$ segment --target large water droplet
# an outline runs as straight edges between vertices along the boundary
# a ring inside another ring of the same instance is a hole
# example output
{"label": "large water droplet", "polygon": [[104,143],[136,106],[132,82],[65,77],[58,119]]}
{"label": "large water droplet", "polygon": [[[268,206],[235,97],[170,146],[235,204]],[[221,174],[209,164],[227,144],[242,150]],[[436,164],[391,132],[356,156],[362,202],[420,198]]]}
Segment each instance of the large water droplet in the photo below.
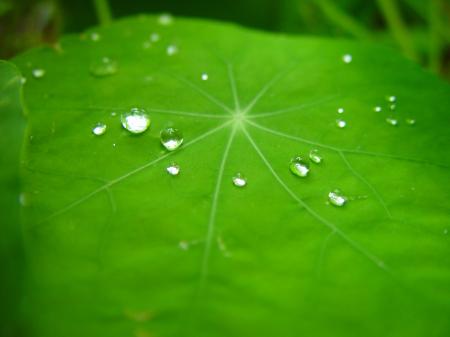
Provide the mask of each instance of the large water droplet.
{"label": "large water droplet", "polygon": [[388,117],[387,116],[386,121],[389,125],[396,126],[398,125],[398,120],[396,118],[392,117]]}
{"label": "large water droplet", "polygon": [[177,46],[175,45],[168,45],[166,51],[167,55],[172,56],[178,53],[178,51],[179,51]]}
{"label": "large water droplet", "polygon": [[345,128],[347,124],[345,120],[341,119],[337,119],[336,122],[336,126],[339,128]]}
{"label": "large water droplet", "polygon": [[163,129],[160,134],[160,139],[162,144],[167,150],[172,151],[177,149],[183,142],[183,136],[181,131],[175,128],[169,127],[170,128]]}
{"label": "large water droplet", "polygon": [[150,118],[144,109],[136,108],[132,108],[130,111],[121,115],[121,122],[123,127],[132,133],[137,134],[141,133],[147,130],[151,122]]}
{"label": "large water droplet", "polygon": [[331,204],[335,206],[341,207],[342,206],[347,202],[347,197],[338,189],[336,189],[328,193],[328,199]]}
{"label": "large water droplet", "polygon": [[209,76],[209,75],[205,72],[201,74],[201,79],[204,81],[208,80]]}
{"label": "large water droplet", "polygon": [[316,149],[312,149],[309,154],[309,157],[311,161],[317,164],[319,164],[321,163],[323,159],[318,150]]}
{"label": "large water droplet", "polygon": [[166,169],[166,170],[170,175],[175,176],[179,174],[180,172],[180,167],[179,165],[175,163],[171,163]]}
{"label": "large water droplet", "polygon": [[103,135],[106,131],[107,127],[106,125],[102,123],[99,123],[95,125],[92,130],[92,133],[97,136]]}
{"label": "large water droplet", "polygon": [[103,77],[113,75],[117,73],[118,69],[118,65],[116,61],[108,57],[104,57],[99,60],[94,61],[91,65],[90,70],[90,72],[93,76],[98,77]]}
{"label": "large water droplet", "polygon": [[165,26],[170,25],[174,22],[173,17],[170,13],[164,13],[160,15],[158,19],[158,23]]}
{"label": "large water droplet", "polygon": [[346,54],[342,56],[342,59],[344,63],[348,64],[352,62],[352,55],[350,54]]}
{"label": "large water droplet", "polygon": [[301,157],[299,156],[292,159],[289,166],[291,172],[297,176],[302,177],[306,177],[308,174],[310,169],[309,168],[309,163]]}
{"label": "large water droplet", "polygon": [[232,177],[232,181],[234,185],[234,186],[238,187],[242,187],[246,186],[247,182],[246,176],[245,178],[241,173],[237,173]]}
{"label": "large water droplet", "polygon": [[33,69],[32,72],[33,77],[37,79],[44,77],[46,72],[44,69],[40,68],[35,68],[37,69]]}

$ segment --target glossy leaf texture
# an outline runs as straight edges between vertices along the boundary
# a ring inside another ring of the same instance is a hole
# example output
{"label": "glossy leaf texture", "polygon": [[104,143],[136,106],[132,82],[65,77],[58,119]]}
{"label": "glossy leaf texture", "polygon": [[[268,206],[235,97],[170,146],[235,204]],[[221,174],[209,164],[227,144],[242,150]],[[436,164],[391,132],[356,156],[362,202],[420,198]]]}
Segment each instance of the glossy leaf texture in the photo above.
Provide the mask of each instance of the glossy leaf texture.
{"label": "glossy leaf texture", "polygon": [[[23,211],[27,258],[25,309],[32,334],[38,336],[276,336],[445,336],[450,332],[449,196],[449,86],[389,50],[370,44],[270,34],[212,22],[165,17],[141,16],[118,21],[111,26],[64,38],[58,47],[33,50],[15,59],[28,81],[24,91],[30,119],[24,162],[25,191],[32,196]],[[144,109],[151,118],[149,130],[134,135],[122,127],[120,116],[134,108]],[[183,133],[183,145],[169,152],[160,144],[160,131],[171,126]],[[291,173],[291,158],[301,157],[310,168],[305,178]],[[343,206],[332,205],[327,198],[338,188],[346,199]],[[308,158],[313,149],[324,159],[318,164]],[[91,132],[99,122],[107,127],[101,136]],[[168,175],[167,168],[175,162],[180,174]],[[35,69],[46,70],[43,76],[32,76]],[[236,186],[236,177],[244,179],[246,186]]]}

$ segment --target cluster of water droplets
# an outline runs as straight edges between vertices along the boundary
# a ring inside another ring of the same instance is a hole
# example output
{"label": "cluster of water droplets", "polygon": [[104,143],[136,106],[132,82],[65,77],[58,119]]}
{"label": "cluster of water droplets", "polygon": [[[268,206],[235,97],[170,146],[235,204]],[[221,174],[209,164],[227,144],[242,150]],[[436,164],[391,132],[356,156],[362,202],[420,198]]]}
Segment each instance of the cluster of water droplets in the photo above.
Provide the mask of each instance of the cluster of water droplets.
{"label": "cluster of water droplets", "polygon": [[[379,105],[375,106],[373,110],[378,113],[382,113],[384,110],[388,111],[388,115],[385,117],[385,121],[388,125],[395,126],[399,126],[400,124],[399,117],[396,110],[397,110],[397,97],[393,95],[391,95],[386,97],[385,102],[385,108]],[[415,125],[416,121],[414,118],[405,118],[405,124],[411,126]]]}

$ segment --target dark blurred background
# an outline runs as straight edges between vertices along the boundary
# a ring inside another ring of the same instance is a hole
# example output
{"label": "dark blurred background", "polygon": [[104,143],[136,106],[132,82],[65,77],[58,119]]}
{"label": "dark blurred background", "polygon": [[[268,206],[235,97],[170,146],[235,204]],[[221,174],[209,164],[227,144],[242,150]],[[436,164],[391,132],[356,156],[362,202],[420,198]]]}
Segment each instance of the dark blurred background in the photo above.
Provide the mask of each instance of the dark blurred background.
{"label": "dark blurred background", "polygon": [[169,12],[175,15],[208,18],[235,22],[246,26],[264,30],[300,34],[372,40],[395,47],[407,57],[414,60],[450,81],[450,0],[224,0],[220,1],[202,0],[56,0],[0,0],[0,58],[9,58],[24,50],[43,43],[55,43],[63,33],[80,32],[86,28],[104,22],[106,17],[118,18],[139,13],[154,13]]}

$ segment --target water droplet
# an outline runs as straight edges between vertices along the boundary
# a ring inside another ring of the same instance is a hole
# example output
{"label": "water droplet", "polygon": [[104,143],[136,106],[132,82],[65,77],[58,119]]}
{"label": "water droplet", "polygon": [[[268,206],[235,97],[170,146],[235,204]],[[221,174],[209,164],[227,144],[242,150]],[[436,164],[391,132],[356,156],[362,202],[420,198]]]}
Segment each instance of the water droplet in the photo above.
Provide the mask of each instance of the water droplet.
{"label": "water droplet", "polygon": [[233,181],[234,186],[239,187],[243,187],[247,185],[247,178],[245,177],[240,173],[236,173],[232,178],[232,183]]}
{"label": "water droplet", "polygon": [[166,50],[167,54],[167,55],[172,56],[178,53],[178,47],[175,45],[169,45]]}
{"label": "water droplet", "polygon": [[345,109],[344,111],[344,108],[338,108],[337,112],[340,114],[344,113]]}
{"label": "water droplet", "polygon": [[33,77],[37,79],[44,77],[46,72],[45,71],[44,69],[40,68],[35,68],[37,69],[33,69],[32,72]]}
{"label": "water droplet", "polygon": [[175,163],[171,163],[166,169],[166,170],[170,175],[175,176],[179,174],[180,170],[180,166]]}
{"label": "water droplet", "polygon": [[386,121],[389,125],[396,126],[398,125],[398,120],[396,118],[392,117],[388,117],[387,116]]}
{"label": "water droplet", "polygon": [[346,54],[342,56],[342,59],[344,63],[348,64],[352,62],[352,55],[350,54]]}
{"label": "water droplet", "polygon": [[189,243],[189,242],[182,240],[184,241],[180,241],[179,244],[179,248],[183,250],[188,250],[190,246]]}
{"label": "water droplet", "polygon": [[389,107],[390,110],[393,111],[396,109],[396,104],[391,104]]}
{"label": "water droplet", "polygon": [[317,164],[319,164],[321,163],[323,159],[318,150],[316,149],[312,149],[309,154],[309,157],[311,161]]}
{"label": "water droplet", "polygon": [[386,97],[386,100],[391,103],[395,103],[397,99],[397,97],[395,96],[390,96]]}
{"label": "water droplet", "polygon": [[204,81],[208,80],[209,76],[209,75],[205,72],[201,74],[201,79]]}
{"label": "water droplet", "polygon": [[375,106],[377,107],[374,107],[374,111],[377,112],[381,112],[382,110],[383,109],[379,106]]}
{"label": "water droplet", "polygon": [[347,197],[343,195],[343,193],[338,189],[336,189],[328,193],[328,199],[331,204],[339,207],[343,206],[347,201]]}
{"label": "water droplet", "polygon": [[137,134],[141,133],[147,130],[151,122],[150,118],[144,109],[136,108],[132,108],[130,111],[121,115],[121,122],[123,127],[132,133]]}
{"label": "water droplet", "polygon": [[108,57],[104,57],[99,60],[95,61],[91,64],[90,71],[91,74],[96,77],[103,77],[113,75],[118,72],[118,66],[117,62],[113,60]]}
{"label": "water droplet", "polygon": [[163,129],[160,134],[160,139],[162,144],[167,150],[172,151],[177,149],[183,142],[183,136],[181,131],[175,128],[169,127],[170,128]]}
{"label": "water droplet", "polygon": [[408,125],[412,126],[416,124],[416,120],[411,118],[407,118],[405,121],[407,125]]}
{"label": "water droplet", "polygon": [[151,47],[151,43],[149,41],[145,41],[142,45],[144,49],[149,49]]}
{"label": "water droplet", "polygon": [[447,235],[449,233],[448,229],[444,229],[443,233],[445,234],[443,235]]}
{"label": "water droplet", "polygon": [[298,156],[299,157],[296,157],[291,160],[289,168],[290,168],[291,172],[297,176],[301,177],[305,177],[308,175],[310,168],[309,170],[309,165],[307,161],[305,161],[302,157]]}
{"label": "water droplet", "polygon": [[171,25],[173,22],[173,16],[169,13],[164,13],[159,16],[158,21],[159,24],[164,26]]}
{"label": "water droplet", "polygon": [[346,127],[347,124],[345,120],[339,119],[337,119],[336,122],[337,127],[342,128]]}
{"label": "water droplet", "polygon": [[107,127],[106,125],[102,123],[97,123],[92,130],[92,133],[97,136],[103,135],[106,131]]}
{"label": "water droplet", "polygon": [[23,85],[27,82],[27,78],[25,77],[21,77],[20,79],[20,83]]}
{"label": "water droplet", "polygon": [[111,116],[114,117],[118,114],[115,112],[111,112]]}
{"label": "water droplet", "polygon": [[152,42],[156,42],[160,40],[160,35],[157,33],[152,33],[150,36],[150,41]]}
{"label": "water droplet", "polygon": [[101,38],[100,34],[96,32],[92,32],[90,35],[90,39],[95,42],[99,41]]}

